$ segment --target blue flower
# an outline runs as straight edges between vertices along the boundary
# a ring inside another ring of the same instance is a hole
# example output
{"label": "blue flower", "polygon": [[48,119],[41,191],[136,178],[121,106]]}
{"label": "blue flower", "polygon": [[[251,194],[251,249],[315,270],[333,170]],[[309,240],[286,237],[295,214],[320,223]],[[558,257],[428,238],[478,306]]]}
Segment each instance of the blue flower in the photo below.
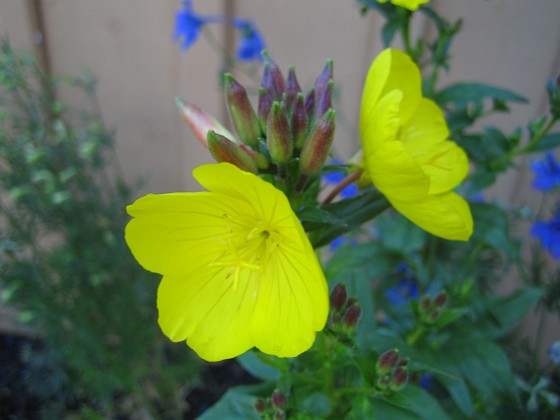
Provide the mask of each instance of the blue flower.
{"label": "blue flower", "polygon": [[405,278],[400,280],[396,286],[388,289],[385,291],[385,295],[391,304],[397,306],[405,304],[409,301],[409,299],[418,297],[419,293],[418,283],[413,278]]}
{"label": "blue flower", "polygon": [[430,374],[426,373],[422,373],[420,377],[419,384],[420,387],[428,391],[432,384],[432,377]]}
{"label": "blue flower", "polygon": [[263,37],[256,28],[251,20],[238,19],[234,19],[232,23],[234,27],[240,29],[241,33],[240,41],[237,52],[237,58],[242,61],[252,61],[256,59],[262,60],[261,52],[266,49]]}
{"label": "blue flower", "polygon": [[224,21],[224,18],[217,16],[207,16],[207,17],[196,14],[193,10],[192,5],[190,0],[183,0],[183,9],[177,12],[175,18],[175,29],[173,39],[176,42],[182,40],[181,49],[185,50],[195,43],[199,36],[201,30],[204,25],[208,23]]}
{"label": "blue flower", "polygon": [[537,221],[532,225],[530,233],[534,237],[539,239],[543,248],[547,249],[555,259],[560,260],[560,206],[559,206],[554,217],[548,221]]}
{"label": "blue flower", "polygon": [[[341,170],[333,172],[331,172],[325,175],[323,178],[326,183],[335,185],[340,183],[345,177],[345,172]],[[348,198],[355,197],[359,191],[357,186],[353,183],[345,187],[340,193],[341,198]],[[344,162],[337,160],[333,160],[329,163],[332,165],[339,165]]]}
{"label": "blue flower", "polygon": [[560,341],[556,341],[550,346],[548,350],[548,354],[551,360],[556,364],[560,364]]}
{"label": "blue flower", "polygon": [[536,161],[532,163],[531,168],[535,174],[535,178],[532,185],[535,189],[543,191],[548,191],[560,185],[560,163],[556,162],[553,153],[547,153],[542,161]]}

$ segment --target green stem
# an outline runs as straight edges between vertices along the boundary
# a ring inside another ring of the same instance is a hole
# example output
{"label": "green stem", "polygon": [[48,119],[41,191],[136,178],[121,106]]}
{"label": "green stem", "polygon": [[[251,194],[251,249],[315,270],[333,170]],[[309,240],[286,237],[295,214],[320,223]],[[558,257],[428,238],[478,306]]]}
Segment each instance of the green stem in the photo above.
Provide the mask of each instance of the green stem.
{"label": "green stem", "polygon": [[426,329],[422,324],[418,325],[415,331],[408,337],[407,337],[406,341],[409,346],[413,346],[424,334],[426,331]]}

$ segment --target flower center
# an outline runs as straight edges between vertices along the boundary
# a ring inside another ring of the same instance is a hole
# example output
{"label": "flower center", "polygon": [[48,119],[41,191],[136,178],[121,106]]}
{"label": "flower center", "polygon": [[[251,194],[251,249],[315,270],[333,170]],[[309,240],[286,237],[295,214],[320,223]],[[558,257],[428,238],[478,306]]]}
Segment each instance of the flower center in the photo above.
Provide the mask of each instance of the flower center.
{"label": "flower center", "polygon": [[227,214],[223,215],[225,221],[228,226],[229,233],[219,239],[224,245],[224,249],[211,264],[212,266],[223,267],[228,270],[226,278],[232,278],[233,282],[233,290],[237,289],[242,270],[250,270],[258,273],[261,272],[271,255],[278,246],[278,237],[277,233],[264,226],[262,221],[249,220],[233,222]]}

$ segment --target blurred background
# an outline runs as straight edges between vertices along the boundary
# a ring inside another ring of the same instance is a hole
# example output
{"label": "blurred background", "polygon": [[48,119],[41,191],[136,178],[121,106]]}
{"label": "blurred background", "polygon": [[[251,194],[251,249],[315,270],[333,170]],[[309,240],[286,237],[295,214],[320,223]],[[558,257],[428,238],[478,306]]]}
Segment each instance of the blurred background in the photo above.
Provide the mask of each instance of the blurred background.
{"label": "blurred background", "polygon": [[[175,16],[181,5],[181,0],[0,0],[0,37],[8,38],[14,50],[34,53],[44,71],[51,74],[80,75],[86,68],[98,81],[96,92],[101,116],[106,126],[115,132],[115,155],[110,159],[108,169],[123,176],[127,184],[140,186],[132,190],[131,200],[148,192],[191,191],[199,188],[191,177],[191,171],[198,165],[212,161],[211,157],[195,138],[176,108],[174,98],[179,96],[197,105],[223,122],[227,121],[219,80],[225,65],[222,54],[203,36],[185,52],[173,39]],[[359,149],[358,116],[363,79],[372,60],[382,49],[380,35],[383,19],[372,12],[362,16],[355,0],[193,0],[193,7],[201,15],[224,15],[251,19],[263,35],[270,55],[286,74],[289,66],[294,65],[303,89],[309,87],[328,59],[334,60],[337,131],[334,143],[334,154],[341,158],[351,157]],[[453,46],[452,70],[441,78],[440,87],[455,81],[483,82],[512,90],[529,100],[528,104],[513,105],[510,114],[492,117],[487,123],[500,126],[508,133],[547,110],[546,82],[560,72],[560,0],[431,0],[430,5],[450,21],[463,20],[463,29]],[[489,198],[530,206],[536,200],[530,186],[532,176],[525,161],[519,161],[519,168],[498,181]],[[239,33],[220,24],[211,27],[215,41],[235,56]],[[232,70],[241,83],[258,86],[260,62],[241,64]],[[30,334],[14,312],[1,306],[1,330]],[[85,107],[85,97],[63,88],[56,92],[56,97],[70,106]],[[430,37],[432,28],[418,15],[413,22],[414,34]],[[557,337],[558,325],[549,324],[548,331]]]}

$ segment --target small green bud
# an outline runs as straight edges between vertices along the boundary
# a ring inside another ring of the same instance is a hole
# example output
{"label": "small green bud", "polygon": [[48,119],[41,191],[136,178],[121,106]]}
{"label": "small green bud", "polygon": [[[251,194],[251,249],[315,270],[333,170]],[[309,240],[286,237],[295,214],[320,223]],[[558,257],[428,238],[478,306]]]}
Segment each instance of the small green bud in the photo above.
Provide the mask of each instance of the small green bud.
{"label": "small green bud", "polygon": [[226,97],[226,101],[227,107],[230,117],[238,135],[242,142],[252,147],[258,145],[258,140],[261,135],[261,130],[259,121],[248,98],[245,88],[236,81],[231,74],[226,73],[224,77],[224,86]]}
{"label": "small green bud", "polygon": [[256,174],[258,171],[257,164],[250,155],[237,144],[211,130],[208,133],[207,138],[209,150],[214,158],[217,162],[227,162],[236,166],[245,171]]}
{"label": "small green bud", "polygon": [[441,313],[440,311],[436,309],[429,312],[426,317],[426,323],[430,324],[434,324],[439,318]]}
{"label": "small green bud", "polygon": [[390,375],[383,375],[385,376],[380,376],[376,381],[376,388],[382,391],[384,391],[388,389],[390,380]]}
{"label": "small green bud", "polygon": [[317,121],[309,134],[303,146],[300,159],[300,170],[306,175],[313,175],[319,172],[326,162],[334,136],[335,126],[335,111],[331,109],[324,114],[322,118]]}
{"label": "small green bud", "polygon": [[286,113],[280,103],[275,101],[272,105],[267,122],[267,146],[271,157],[274,163],[278,163],[282,164],[287,162],[291,158],[293,151],[293,140],[291,131]]}

